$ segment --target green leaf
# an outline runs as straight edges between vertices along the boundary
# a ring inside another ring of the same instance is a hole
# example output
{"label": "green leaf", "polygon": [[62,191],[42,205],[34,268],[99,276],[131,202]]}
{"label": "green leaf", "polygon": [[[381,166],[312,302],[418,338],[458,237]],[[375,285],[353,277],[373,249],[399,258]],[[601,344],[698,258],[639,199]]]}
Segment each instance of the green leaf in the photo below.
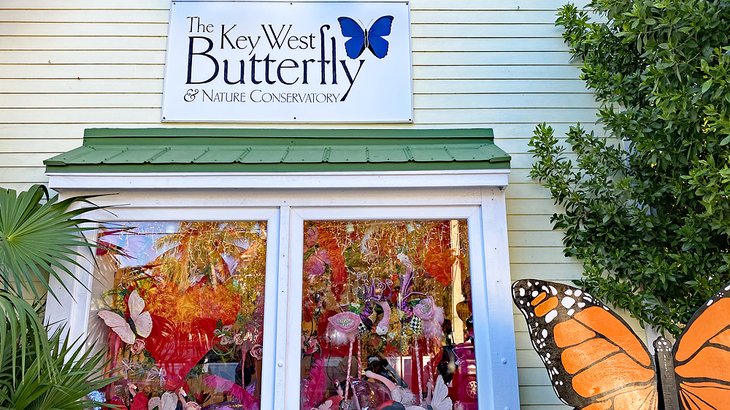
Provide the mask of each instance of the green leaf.
{"label": "green leaf", "polygon": [[703,83],[701,87],[701,93],[705,93],[709,90],[713,83],[713,79],[709,79],[704,82]]}

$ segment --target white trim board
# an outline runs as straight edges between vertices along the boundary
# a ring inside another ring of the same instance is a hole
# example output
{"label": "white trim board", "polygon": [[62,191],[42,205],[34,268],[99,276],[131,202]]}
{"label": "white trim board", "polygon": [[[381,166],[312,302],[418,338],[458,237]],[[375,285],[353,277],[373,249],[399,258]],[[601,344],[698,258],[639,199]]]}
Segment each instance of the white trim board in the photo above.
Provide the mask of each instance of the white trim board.
{"label": "white trim board", "polygon": [[185,173],[48,173],[50,187],[55,190],[78,188],[101,189],[195,189],[226,188],[277,189],[340,188],[396,188],[479,187],[492,186],[505,187],[508,183],[509,169],[492,170],[407,171],[343,172],[275,172],[247,173],[222,172],[218,173],[197,172]]}

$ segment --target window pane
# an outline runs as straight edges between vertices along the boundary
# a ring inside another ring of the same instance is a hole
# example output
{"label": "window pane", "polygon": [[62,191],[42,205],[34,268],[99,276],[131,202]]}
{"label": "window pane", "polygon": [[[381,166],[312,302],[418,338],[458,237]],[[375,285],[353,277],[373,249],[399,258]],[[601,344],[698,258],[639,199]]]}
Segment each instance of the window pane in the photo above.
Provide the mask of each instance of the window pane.
{"label": "window pane", "polygon": [[266,249],[266,227],[264,222],[154,222],[106,225],[100,231],[95,284],[91,320],[92,328],[106,343],[111,370],[121,378],[104,392],[108,402],[148,409],[144,402],[161,400],[161,409],[165,401],[188,402],[186,409],[220,403],[239,404],[237,408],[258,409],[260,395]]}
{"label": "window pane", "polygon": [[476,386],[476,364],[474,355],[466,220],[445,220],[441,221],[310,221],[304,225],[302,319],[302,354],[301,409],[307,410],[331,403],[332,408],[379,408],[390,399],[406,405],[440,408],[449,400],[464,410],[477,409]]}

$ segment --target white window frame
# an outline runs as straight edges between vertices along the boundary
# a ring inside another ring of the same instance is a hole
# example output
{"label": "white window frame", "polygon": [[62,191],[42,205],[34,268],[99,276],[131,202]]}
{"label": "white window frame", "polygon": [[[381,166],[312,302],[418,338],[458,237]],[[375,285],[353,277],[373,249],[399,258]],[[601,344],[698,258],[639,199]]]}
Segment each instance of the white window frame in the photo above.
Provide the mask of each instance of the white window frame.
{"label": "white window frame", "polygon": [[[483,171],[424,173],[323,173],[308,176],[292,173],[291,179],[302,183],[269,184],[265,174],[150,174],[146,175],[116,174],[51,175],[50,187],[60,192],[62,198],[87,194],[115,194],[95,198],[95,204],[112,207],[111,212],[99,211],[89,216],[97,221],[261,220],[267,222],[267,252],[261,409],[299,409],[303,225],[305,220],[349,220],[466,219],[468,225],[478,389],[479,409],[519,409],[516,351],[511,296],[504,187],[509,170]],[[73,296],[57,290],[58,300],[48,298],[47,323],[66,321],[69,334],[74,337],[87,335],[92,277],[81,268],[76,273],[81,283],[69,279],[65,281]],[[92,255],[84,255],[80,260],[88,272],[93,269]],[[279,182],[287,180],[285,172],[269,176]],[[61,284],[53,283],[54,288],[60,289]]]}

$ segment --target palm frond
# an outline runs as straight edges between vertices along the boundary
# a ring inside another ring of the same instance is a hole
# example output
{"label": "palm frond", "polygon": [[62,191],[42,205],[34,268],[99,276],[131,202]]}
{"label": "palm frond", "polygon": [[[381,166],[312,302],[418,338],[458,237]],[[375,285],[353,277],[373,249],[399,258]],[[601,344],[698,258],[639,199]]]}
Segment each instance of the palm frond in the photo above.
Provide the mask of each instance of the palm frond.
{"label": "palm frond", "polygon": [[18,374],[17,381],[4,402],[0,394],[0,406],[7,406],[12,408],[35,409],[54,409],[63,410],[82,409],[94,407],[99,404],[85,398],[89,393],[105,386],[115,379],[106,377],[98,374],[104,363],[105,356],[103,352],[93,353],[84,346],[86,341],[81,339],[71,342],[64,334],[64,329],[56,329],[49,339],[50,350],[45,354],[49,361],[43,360],[42,356],[31,355],[25,366],[16,370]]}
{"label": "palm frond", "polygon": [[46,330],[36,309],[29,303],[20,297],[11,293],[0,290],[0,403],[5,393],[11,391],[17,382],[17,373],[13,370],[28,367],[28,362],[34,358],[44,358],[44,352],[51,350]]}
{"label": "palm frond", "polygon": [[[47,188],[36,184],[27,191],[18,193],[14,190],[0,189],[0,408],[25,409],[80,409],[93,407],[97,404],[84,398],[89,393],[108,384],[112,380],[99,373],[104,359],[104,352],[92,353],[85,349],[85,340],[69,341],[62,325],[50,335],[42,322],[45,294],[57,297],[50,285],[50,278],[55,278],[63,285],[62,276],[68,275],[77,280],[72,271],[78,267],[84,268],[81,263],[79,249],[97,247],[84,237],[84,225],[90,221],[82,215],[102,208],[90,202],[90,196],[73,197],[59,202],[57,197],[49,198]],[[34,304],[30,303],[23,297],[33,295]]]}
{"label": "palm frond", "polygon": [[18,193],[14,190],[0,188],[0,287],[21,296],[30,293],[36,300],[47,293],[54,297],[57,297],[50,285],[50,278],[55,278],[63,285],[60,275],[64,274],[75,278],[72,271],[76,267],[83,267],[78,259],[80,255],[78,251],[79,247],[95,247],[82,235],[85,230],[93,228],[82,228],[83,224],[90,221],[81,216],[102,208],[90,202],[91,196],[74,197],[59,201],[57,197],[48,197],[48,190],[43,185],[34,185],[27,191]]}

